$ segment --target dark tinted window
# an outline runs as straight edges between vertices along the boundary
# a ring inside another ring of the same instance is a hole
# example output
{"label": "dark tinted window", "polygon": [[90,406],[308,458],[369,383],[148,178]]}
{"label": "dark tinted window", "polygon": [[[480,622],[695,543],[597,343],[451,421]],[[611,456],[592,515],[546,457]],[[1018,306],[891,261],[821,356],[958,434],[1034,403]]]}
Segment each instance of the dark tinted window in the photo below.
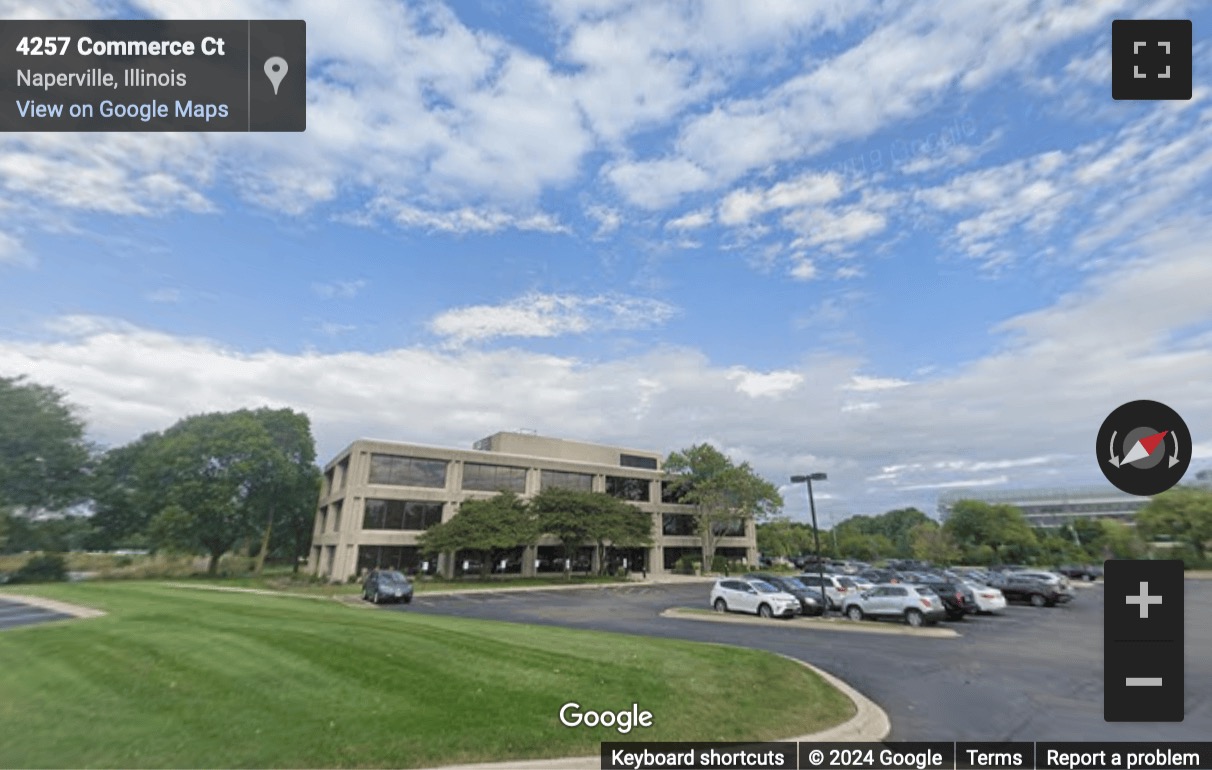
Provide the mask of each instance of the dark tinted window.
{"label": "dark tinted window", "polygon": [[540,476],[540,489],[556,488],[587,492],[592,491],[593,474],[589,474],[548,470],[542,470]]}
{"label": "dark tinted window", "polygon": [[463,489],[483,491],[510,491],[518,493],[525,493],[526,469],[521,468],[473,463],[465,463],[463,469]]}
{"label": "dark tinted window", "polygon": [[658,466],[656,458],[639,456],[627,454],[621,454],[619,464],[624,467],[628,467],[657,470]]}
{"label": "dark tinted window", "polygon": [[369,478],[369,484],[379,484],[439,488],[446,487],[446,461],[378,454],[372,454]]}
{"label": "dark tinted window", "polygon": [[694,516],[687,514],[671,514],[667,513],[662,515],[662,528],[663,534],[671,536],[693,536],[697,534],[697,524]]}
{"label": "dark tinted window", "polygon": [[423,530],[441,522],[442,518],[443,503],[437,502],[366,499],[365,506],[363,529],[388,530]]}
{"label": "dark tinted window", "polygon": [[640,479],[623,477],[606,476],[606,493],[612,496],[624,500],[636,502],[647,502],[649,498],[649,481]]}

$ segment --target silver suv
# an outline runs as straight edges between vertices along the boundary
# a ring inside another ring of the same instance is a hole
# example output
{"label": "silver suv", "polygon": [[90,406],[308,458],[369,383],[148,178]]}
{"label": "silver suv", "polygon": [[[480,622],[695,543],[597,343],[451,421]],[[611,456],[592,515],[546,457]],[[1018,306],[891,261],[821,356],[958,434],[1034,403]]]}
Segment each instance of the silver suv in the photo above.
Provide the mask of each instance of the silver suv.
{"label": "silver suv", "polygon": [[[828,608],[832,610],[838,610],[842,608],[846,599],[855,593],[854,584],[848,577],[824,573],[823,578],[826,598],[828,602]],[[819,596],[821,588],[821,576],[814,573],[805,573],[795,577],[810,591]]]}
{"label": "silver suv", "polygon": [[932,624],[946,616],[941,599],[929,588],[904,584],[884,584],[846,598],[842,612],[852,620],[859,621],[867,617],[876,618],[884,617],[902,619],[910,626],[919,627],[925,624]]}

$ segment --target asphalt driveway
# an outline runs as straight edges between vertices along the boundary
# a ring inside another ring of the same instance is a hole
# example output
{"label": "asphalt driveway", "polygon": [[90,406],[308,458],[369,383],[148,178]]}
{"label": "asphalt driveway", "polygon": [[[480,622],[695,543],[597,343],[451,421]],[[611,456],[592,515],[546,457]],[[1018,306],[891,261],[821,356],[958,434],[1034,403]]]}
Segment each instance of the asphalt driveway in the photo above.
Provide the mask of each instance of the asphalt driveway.
{"label": "asphalt driveway", "polygon": [[892,721],[892,740],[1025,741],[1122,741],[1205,740],[1212,729],[1212,581],[1187,581],[1185,722],[1148,724],[1104,723],[1102,716],[1102,585],[1079,590],[1076,602],[1049,609],[1011,605],[1002,616],[983,616],[950,625],[961,633],[960,639],[939,639],[763,625],[729,624],[659,617],[669,607],[707,607],[708,584],[648,585],[574,590],[503,593],[473,592],[457,595],[417,597],[411,605],[395,606],[392,610],[552,625],[738,645],[769,650],[804,660],[843,678],[885,709]]}
{"label": "asphalt driveway", "polygon": [[11,628],[56,620],[66,619],[72,617],[71,615],[31,605],[0,597],[0,631]]}

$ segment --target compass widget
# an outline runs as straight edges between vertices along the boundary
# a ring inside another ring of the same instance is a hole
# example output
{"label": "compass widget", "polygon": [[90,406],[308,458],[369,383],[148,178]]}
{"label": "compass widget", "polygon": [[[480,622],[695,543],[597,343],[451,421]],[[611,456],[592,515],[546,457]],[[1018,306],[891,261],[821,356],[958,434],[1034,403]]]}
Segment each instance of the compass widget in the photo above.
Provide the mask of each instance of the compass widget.
{"label": "compass widget", "polygon": [[1180,481],[1189,465],[1192,442],[1187,426],[1173,409],[1156,401],[1138,400],[1121,405],[1108,416],[1100,428],[1096,442],[1096,453],[1100,468],[1108,480],[1120,490],[1134,495],[1153,496],[1170,488]]}

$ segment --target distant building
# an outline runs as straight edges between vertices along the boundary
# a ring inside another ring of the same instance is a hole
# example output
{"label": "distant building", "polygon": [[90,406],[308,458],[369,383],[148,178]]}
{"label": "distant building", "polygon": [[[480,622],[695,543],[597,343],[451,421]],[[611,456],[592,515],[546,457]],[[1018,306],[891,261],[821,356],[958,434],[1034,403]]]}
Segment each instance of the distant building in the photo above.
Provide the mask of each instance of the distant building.
{"label": "distant building", "polygon": [[1150,502],[1151,498],[1128,495],[1108,485],[1095,487],[1055,488],[1006,490],[966,489],[950,490],[940,495],[938,505],[940,518],[944,521],[948,518],[955,503],[960,500],[971,499],[993,504],[1008,504],[1019,508],[1032,527],[1056,527],[1080,519],[1114,519],[1131,523],[1133,515]]}
{"label": "distant building", "polygon": [[[419,550],[416,539],[426,528],[454,517],[464,500],[489,498],[505,489],[526,498],[550,487],[602,492],[632,503],[653,517],[653,546],[616,553],[618,560],[627,559],[627,568],[658,573],[671,569],[683,554],[701,555],[701,538],[697,535],[691,507],[673,500],[665,482],[659,453],[538,436],[527,433],[501,432],[475,442],[473,449],[464,450],[375,440],[357,440],[326,464],[308,564],[309,572],[340,582],[376,566],[449,576],[463,570],[479,571],[460,554],[443,554],[434,559]],[[543,571],[562,572],[558,541],[546,537],[535,546],[520,550],[503,565],[492,565],[493,571],[532,575]],[[719,540],[718,555],[757,564],[755,525],[750,519]],[[578,556],[577,570],[595,567],[591,547]]]}

